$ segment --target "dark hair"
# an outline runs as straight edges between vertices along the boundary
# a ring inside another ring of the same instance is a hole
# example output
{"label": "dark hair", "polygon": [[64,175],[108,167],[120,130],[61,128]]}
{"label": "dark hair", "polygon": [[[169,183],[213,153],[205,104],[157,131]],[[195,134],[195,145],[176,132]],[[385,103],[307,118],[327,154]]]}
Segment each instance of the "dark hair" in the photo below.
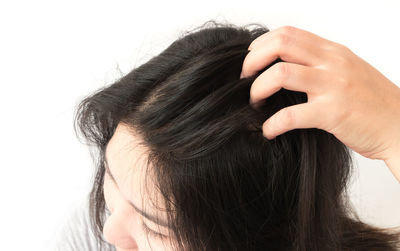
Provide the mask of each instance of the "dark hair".
{"label": "dark hair", "polygon": [[211,20],[196,29],[186,32],[161,53],[119,79],[111,85],[100,89],[82,100],[76,111],[74,128],[78,127],[88,143],[94,145],[98,151],[97,171],[90,195],[90,216],[101,248],[105,209],[103,190],[105,148],[119,123],[123,123],[139,134],[148,149],[148,160],[155,168],[149,169],[155,177],[158,189],[165,199],[165,206],[168,210],[169,224],[176,239],[176,250],[308,250],[396,250],[400,242],[399,233],[363,223],[354,211],[348,198],[346,189],[352,172],[351,150],[328,132],[315,128],[291,130],[269,141],[262,135],[262,125],[265,120],[286,106],[307,102],[307,94],[282,89],[265,100],[259,108],[253,109],[249,103],[251,84],[259,74],[274,64],[281,62],[279,58],[257,74],[240,80],[241,67],[251,41],[270,30],[263,25],[254,23],[239,27],[233,24],[219,23]]}

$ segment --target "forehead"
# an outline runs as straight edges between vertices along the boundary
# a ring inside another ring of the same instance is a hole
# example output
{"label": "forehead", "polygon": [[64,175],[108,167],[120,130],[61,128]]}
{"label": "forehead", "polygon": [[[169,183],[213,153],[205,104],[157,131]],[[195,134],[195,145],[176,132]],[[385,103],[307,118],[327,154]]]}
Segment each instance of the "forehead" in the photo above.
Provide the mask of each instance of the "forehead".
{"label": "forehead", "polygon": [[[148,156],[147,149],[143,144],[143,142],[140,137],[136,134],[134,130],[125,125],[120,123],[117,127],[107,146],[107,149],[105,154],[112,174],[116,180],[119,190],[123,196],[134,204],[145,209],[151,210],[152,206],[150,202],[154,201],[156,202],[161,200],[160,194],[154,189],[155,185],[152,178],[148,177],[145,183],[145,178],[146,170],[152,168],[148,162]],[[148,175],[152,175],[150,171]]]}
{"label": "forehead", "polygon": [[130,172],[135,168],[136,174],[147,165],[146,160],[146,150],[143,146],[139,137],[135,134],[133,130],[122,124],[119,124],[116,129],[112,137],[108,143],[106,149],[105,156],[111,169],[114,176],[119,176],[118,173],[123,172],[129,171]]}
{"label": "forehead", "polygon": [[108,143],[107,147],[106,154],[107,159],[111,161],[115,161],[121,158],[128,158],[133,155],[143,155],[145,150],[141,144],[140,138],[136,135],[134,131],[126,126],[120,123],[117,127],[112,137]]}

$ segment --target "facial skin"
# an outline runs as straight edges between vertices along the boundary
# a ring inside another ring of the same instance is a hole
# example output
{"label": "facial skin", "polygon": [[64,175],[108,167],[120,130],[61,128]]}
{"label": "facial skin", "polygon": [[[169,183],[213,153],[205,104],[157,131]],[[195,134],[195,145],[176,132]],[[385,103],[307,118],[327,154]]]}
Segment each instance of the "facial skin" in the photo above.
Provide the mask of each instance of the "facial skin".
{"label": "facial skin", "polygon": [[[151,215],[157,216],[164,221],[167,222],[167,214],[162,210],[161,201],[161,194],[155,188],[152,179],[148,177],[147,185],[145,189],[144,174],[147,163],[145,148],[137,143],[141,139],[125,126],[120,123],[107,146],[106,157],[108,163],[108,167],[116,182],[114,182],[110,175],[106,173],[104,179],[104,195],[106,204],[111,213],[104,225],[103,234],[107,242],[115,246],[117,251],[132,250],[148,251],[153,250],[161,251],[172,250],[171,245],[171,234],[168,233],[168,228],[155,223],[140,214],[131,204],[132,203],[139,209]],[[143,226],[144,223],[149,228],[165,236],[156,236],[151,233],[147,233]],[[160,203],[155,206],[152,201]]]}

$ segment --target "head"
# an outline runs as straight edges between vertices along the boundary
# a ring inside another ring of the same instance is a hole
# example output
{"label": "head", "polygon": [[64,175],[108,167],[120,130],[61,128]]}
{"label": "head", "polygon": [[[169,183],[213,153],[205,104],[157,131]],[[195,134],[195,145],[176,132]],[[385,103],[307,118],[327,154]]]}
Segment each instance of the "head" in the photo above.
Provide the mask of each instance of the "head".
{"label": "head", "polygon": [[346,189],[352,169],[350,150],[330,133],[314,128],[293,130],[269,140],[263,137],[262,123],[282,108],[307,101],[307,94],[282,89],[264,101],[255,110],[249,103],[251,84],[259,74],[281,60],[277,60],[257,74],[243,79],[239,79],[243,61],[253,40],[269,30],[264,25],[254,24],[240,27],[230,24],[208,22],[202,26],[185,34],[158,55],[108,86],[97,91],[84,99],[78,107],[75,120],[79,130],[89,144],[94,145],[96,150],[96,174],[90,198],[90,214],[100,245],[104,239],[121,250],[194,250],[342,250],[369,243],[375,247],[392,247],[396,237],[360,222],[348,202]]}

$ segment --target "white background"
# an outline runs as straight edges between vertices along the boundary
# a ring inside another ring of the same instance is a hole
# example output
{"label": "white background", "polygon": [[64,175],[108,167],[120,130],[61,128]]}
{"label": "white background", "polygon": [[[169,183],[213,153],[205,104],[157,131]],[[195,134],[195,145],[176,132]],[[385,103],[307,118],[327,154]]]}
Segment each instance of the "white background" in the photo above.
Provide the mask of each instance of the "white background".
{"label": "white background", "polygon": [[[63,219],[77,202],[89,192],[92,176],[93,165],[88,148],[80,143],[74,135],[72,117],[76,105],[83,97],[98,88],[104,86],[157,54],[176,39],[181,32],[195,27],[210,19],[231,22],[238,25],[259,21],[272,30],[284,25],[290,25],[311,31],[325,38],[345,45],[380,71],[399,86],[400,80],[399,60],[400,56],[399,15],[400,1],[267,1],[183,1],[179,3],[171,1],[12,1],[0,3],[0,99],[1,123],[0,228],[1,250],[44,250],[51,242]],[[364,221],[381,226],[400,226],[400,186],[383,161],[367,159],[355,153],[355,163],[357,170],[351,187],[352,201]]]}

